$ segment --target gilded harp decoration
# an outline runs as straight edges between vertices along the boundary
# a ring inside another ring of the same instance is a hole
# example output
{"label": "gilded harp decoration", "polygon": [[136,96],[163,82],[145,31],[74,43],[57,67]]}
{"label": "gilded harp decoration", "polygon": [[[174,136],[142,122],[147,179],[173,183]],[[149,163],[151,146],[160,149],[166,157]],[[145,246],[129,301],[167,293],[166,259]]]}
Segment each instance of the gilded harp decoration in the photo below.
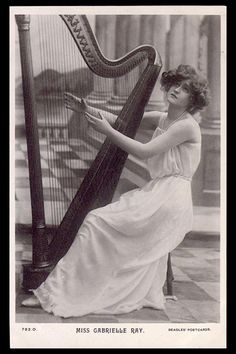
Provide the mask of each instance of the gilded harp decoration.
{"label": "gilded harp decoration", "polygon": [[[111,201],[116,188],[128,154],[111,143],[109,139],[105,139],[93,162],[87,171],[78,189],[57,228],[50,243],[48,243],[44,209],[42,177],[40,161],[40,152],[37,115],[34,90],[34,82],[30,38],[30,20],[28,15],[16,15],[19,33],[24,103],[27,147],[29,167],[32,219],[32,231],[33,259],[31,265],[25,265],[23,271],[23,286],[27,289],[35,289],[43,282],[60,259],[65,255],[72,243],[84,219],[89,211],[95,208],[103,206]],[[114,127],[122,133],[130,137],[134,137],[140,124],[146,105],[149,99],[161,69],[161,58],[153,47],[148,45],[139,46],[119,59],[109,61],[102,53],[85,15],[60,15],[76,46],[89,69],[97,76],[103,78],[119,78],[129,73],[140,65],[145,66],[116,120]]]}

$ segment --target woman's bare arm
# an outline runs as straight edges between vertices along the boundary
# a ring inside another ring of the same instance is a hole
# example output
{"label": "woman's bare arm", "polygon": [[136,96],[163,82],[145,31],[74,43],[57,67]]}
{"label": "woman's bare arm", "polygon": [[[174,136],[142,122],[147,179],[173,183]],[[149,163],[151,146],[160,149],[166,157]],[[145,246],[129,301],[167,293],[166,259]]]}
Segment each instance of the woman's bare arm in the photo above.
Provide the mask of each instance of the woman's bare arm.
{"label": "woman's bare arm", "polygon": [[102,117],[99,119],[95,117],[89,115],[89,122],[93,125],[95,129],[103,133],[109,137],[111,141],[125,151],[136,156],[141,159],[146,159],[156,155],[158,155],[186,141],[190,142],[195,143],[199,142],[199,131],[193,123],[187,119],[180,121],[169,128],[166,132],[147,143],[143,143],[132,139],[122,134],[116,130],[112,128],[106,120]]}
{"label": "woman's bare arm", "polygon": [[[159,121],[161,116],[163,113],[164,112],[155,111],[151,111],[149,112],[145,112],[142,119],[142,122],[149,124],[156,127],[159,125]],[[101,113],[105,119],[109,122],[109,124],[113,126],[114,123],[117,118],[117,116],[107,111],[99,109],[97,109],[97,114]]]}
{"label": "woman's bare arm", "polygon": [[[108,121],[111,126],[113,126],[118,116],[114,114],[105,110],[99,109],[87,104],[86,100],[82,98],[80,98],[70,93],[65,92],[64,96],[65,102],[66,109],[67,108],[77,113],[83,114],[86,112],[98,118],[99,118],[99,114],[100,112],[107,121]],[[142,121],[143,123],[154,126],[154,127],[158,126],[160,117],[162,113],[163,112],[155,111],[150,111],[144,113]]]}
{"label": "woman's bare arm", "polygon": [[76,113],[80,114],[83,117],[85,113],[88,113],[94,116],[99,118],[99,113],[102,113],[103,117],[108,121],[112,127],[114,123],[117,117],[117,116],[107,111],[93,107],[93,106],[87,104],[86,100],[82,98],[80,98],[70,93],[66,92],[64,94],[65,107],[69,109]]}
{"label": "woman's bare arm", "polygon": [[[151,111],[149,112],[145,112],[143,116],[142,121],[143,122],[146,124],[157,127],[159,125],[159,121],[161,116],[163,113],[164,112],[155,111]],[[99,109],[97,109],[97,114],[101,113],[105,119],[109,122],[109,124],[113,126],[114,123],[117,118],[117,116],[107,111]]]}

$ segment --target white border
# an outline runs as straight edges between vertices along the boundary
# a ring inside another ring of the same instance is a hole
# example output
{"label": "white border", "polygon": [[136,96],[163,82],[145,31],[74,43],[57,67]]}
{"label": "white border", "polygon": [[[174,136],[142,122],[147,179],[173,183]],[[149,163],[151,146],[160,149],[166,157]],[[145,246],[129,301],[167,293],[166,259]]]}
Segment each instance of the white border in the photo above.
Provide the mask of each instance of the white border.
{"label": "white border", "polygon": [[[107,7],[103,6],[77,7],[31,7],[10,7],[10,142],[10,154],[11,158],[10,165],[11,186],[10,193],[10,214],[11,218],[10,227],[10,256],[11,260],[10,273],[10,341],[11,348],[137,348],[226,348],[226,342],[226,173],[225,169],[226,165],[226,6],[143,6]],[[221,84],[221,159],[221,233],[223,237],[221,241],[221,318],[220,323],[206,323],[202,324],[196,323],[173,324],[167,323],[134,323],[118,323],[91,324],[85,323],[39,323],[21,324],[15,322],[15,239],[14,222],[15,218],[14,185],[15,138],[14,133],[15,123],[14,119],[15,113],[14,104],[15,100],[14,64],[15,57],[14,48],[14,14],[58,14],[62,13],[73,14],[77,12],[87,14],[130,14],[185,15],[221,15]],[[127,328],[127,334],[97,334],[92,332],[97,327],[112,328]],[[76,327],[90,328],[90,334],[76,334]],[[144,334],[129,334],[131,328],[143,328]],[[23,332],[22,327],[37,328],[33,331]],[[169,331],[170,327],[181,329],[185,327],[185,331]],[[210,331],[198,331],[197,328],[210,328]],[[191,327],[197,329],[192,332]]]}

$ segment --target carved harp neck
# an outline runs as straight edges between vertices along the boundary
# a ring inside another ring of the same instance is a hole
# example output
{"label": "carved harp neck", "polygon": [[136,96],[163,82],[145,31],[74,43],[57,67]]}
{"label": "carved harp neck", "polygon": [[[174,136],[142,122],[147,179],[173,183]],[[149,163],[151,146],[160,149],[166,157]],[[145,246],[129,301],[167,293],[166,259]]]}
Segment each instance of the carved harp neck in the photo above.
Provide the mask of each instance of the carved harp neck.
{"label": "carved harp neck", "polygon": [[[157,53],[154,47],[147,45],[143,45],[136,48],[121,58],[116,60],[109,60],[102,54],[96,39],[93,33],[89,23],[85,15],[60,15],[68,28],[76,44],[89,68],[96,74],[103,77],[112,78],[123,76],[148,58],[148,63],[153,64],[157,56]],[[161,59],[158,55],[158,63],[161,67]]]}

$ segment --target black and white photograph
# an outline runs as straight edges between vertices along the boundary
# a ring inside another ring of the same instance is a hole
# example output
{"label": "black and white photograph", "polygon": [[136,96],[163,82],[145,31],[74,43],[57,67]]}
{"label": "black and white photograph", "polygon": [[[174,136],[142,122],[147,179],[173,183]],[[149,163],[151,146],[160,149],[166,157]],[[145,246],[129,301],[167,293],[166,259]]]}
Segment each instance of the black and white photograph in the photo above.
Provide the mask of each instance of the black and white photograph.
{"label": "black and white photograph", "polygon": [[226,20],[227,12],[225,6],[95,6],[41,7],[10,7],[10,214],[10,296],[11,348],[226,348]]}

